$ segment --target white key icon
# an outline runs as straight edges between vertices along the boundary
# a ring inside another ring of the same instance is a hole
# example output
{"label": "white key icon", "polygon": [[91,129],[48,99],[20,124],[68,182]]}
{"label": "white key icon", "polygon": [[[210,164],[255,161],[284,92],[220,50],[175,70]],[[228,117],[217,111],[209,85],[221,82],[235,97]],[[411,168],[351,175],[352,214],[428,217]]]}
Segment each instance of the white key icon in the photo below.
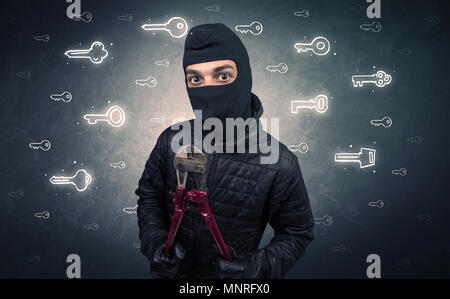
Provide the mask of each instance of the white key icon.
{"label": "white key icon", "polygon": [[335,156],[335,162],[348,162],[359,163],[360,167],[360,168],[364,168],[374,166],[375,164],[375,157],[376,151],[375,149],[365,148],[361,148],[360,152],[356,153],[336,153]]}
{"label": "white key icon", "polygon": [[140,27],[144,29],[144,30],[153,31],[167,31],[172,37],[179,38],[183,37],[187,32],[188,30],[188,25],[186,21],[182,18],[180,17],[171,17],[166,23],[162,24],[145,24]]}
{"label": "white key icon", "polygon": [[58,94],[54,94],[50,95],[50,98],[53,100],[57,101],[70,102],[72,99],[72,94],[70,92],[66,91],[62,92],[64,93]]}
{"label": "white key icon", "polygon": [[91,184],[92,180],[92,178],[89,173],[85,170],[81,169],[76,172],[74,176],[70,177],[60,176],[53,176],[49,179],[52,184],[58,184],[56,185],[63,184],[61,185],[71,184],[75,186],[77,190],[77,191],[81,192],[87,189],[87,187]]}
{"label": "white key icon", "polygon": [[310,43],[296,43],[294,46],[296,49],[298,53],[311,51],[312,52],[317,55],[327,55],[330,50],[330,44],[328,40],[324,37],[319,36],[319,37],[314,38]]}
{"label": "white key icon", "polygon": [[85,49],[69,50],[64,53],[67,57],[79,59],[79,58],[90,59],[91,62],[95,64],[100,64],[108,55],[108,51],[107,51],[102,43],[98,41],[94,41],[91,45],[89,49]]}
{"label": "white key icon", "polygon": [[30,143],[29,146],[30,148],[35,149],[40,149],[44,151],[48,151],[50,149],[51,145],[51,143],[47,140],[42,140],[41,142],[37,143]]}
{"label": "white key icon", "polygon": [[50,36],[47,34],[44,34],[36,36],[33,38],[37,41],[48,42],[50,40]]}
{"label": "white key icon", "polygon": [[125,113],[121,107],[117,106],[111,106],[107,111],[105,114],[88,114],[84,115],[84,119],[86,119],[90,125],[95,124],[99,121],[107,122],[110,125],[114,127],[119,127],[123,125],[125,121]]}
{"label": "white key icon", "polygon": [[310,13],[308,10],[302,10],[300,11],[294,12],[295,17],[296,16],[305,17],[305,18],[309,17]]}
{"label": "white key icon", "polygon": [[271,72],[275,72],[278,71],[278,72],[283,74],[287,72],[288,71],[288,67],[286,63],[281,63],[276,66],[272,65],[267,66],[266,69]]}
{"label": "white key icon", "polygon": [[325,215],[319,218],[314,218],[314,223],[317,224],[321,224],[325,226],[328,226],[332,224],[332,217],[328,215]]}
{"label": "white key icon", "polygon": [[126,165],[124,161],[120,161],[118,162],[114,162],[109,165],[114,168],[118,168],[122,169],[125,168]]}
{"label": "white key icon", "polygon": [[392,174],[396,175],[405,176],[407,174],[407,170],[404,168],[399,168],[401,169],[396,169],[392,170]]}
{"label": "white key icon", "polygon": [[377,73],[369,75],[353,75],[352,78],[353,86],[356,87],[361,87],[366,83],[372,83],[376,85],[378,87],[383,87],[386,85],[390,84],[392,80],[392,76],[388,74],[381,70],[380,69]]}
{"label": "white key icon", "polygon": [[97,231],[99,227],[100,226],[96,223],[93,223],[89,224],[83,225],[83,229],[84,228],[88,230],[92,230]]}
{"label": "white key icon", "polygon": [[39,212],[34,214],[35,217],[37,218],[48,219],[50,217],[50,213],[47,211],[42,211],[44,212]]}
{"label": "white key icon", "polygon": [[166,67],[170,65],[168,64],[170,64],[168,59],[166,59],[159,61],[155,61],[155,64],[159,66],[163,66]]}
{"label": "white key icon", "polygon": [[369,24],[364,24],[360,25],[360,29],[364,31],[369,31],[377,32],[381,31],[382,27],[380,22],[376,21]]}
{"label": "white key icon", "polygon": [[308,152],[309,148],[307,144],[305,143],[301,143],[298,145],[289,145],[288,148],[290,150],[293,152],[295,152],[297,151],[301,153],[305,153]]}
{"label": "white key icon", "polygon": [[139,79],[134,82],[139,86],[146,86],[151,88],[156,86],[157,82],[156,78],[152,76],[151,76],[146,79]]}
{"label": "white key icon", "polygon": [[251,24],[247,25],[239,25],[235,26],[235,30],[237,30],[237,31],[245,34],[245,33],[249,32],[254,35],[259,35],[262,33],[263,29],[263,25],[258,21],[253,21]]}
{"label": "white key icon", "polygon": [[297,100],[291,101],[291,113],[298,113],[298,110],[303,108],[316,110],[319,113],[323,113],[327,111],[328,107],[328,100],[327,96],[323,95],[317,95],[315,99],[311,99],[306,101]]}
{"label": "white key icon", "polygon": [[370,123],[375,126],[382,126],[386,128],[389,128],[392,124],[392,119],[390,117],[386,116],[381,119],[379,119],[371,120]]}
{"label": "white key icon", "polygon": [[133,15],[131,14],[127,14],[125,15],[120,16],[119,15],[118,20],[126,22],[132,22],[133,20]]}
{"label": "white key icon", "polygon": [[92,14],[90,12],[86,11],[84,12],[80,15],[78,16],[74,16],[73,19],[74,21],[78,21],[81,20],[85,23],[87,23],[91,22],[92,18]]}

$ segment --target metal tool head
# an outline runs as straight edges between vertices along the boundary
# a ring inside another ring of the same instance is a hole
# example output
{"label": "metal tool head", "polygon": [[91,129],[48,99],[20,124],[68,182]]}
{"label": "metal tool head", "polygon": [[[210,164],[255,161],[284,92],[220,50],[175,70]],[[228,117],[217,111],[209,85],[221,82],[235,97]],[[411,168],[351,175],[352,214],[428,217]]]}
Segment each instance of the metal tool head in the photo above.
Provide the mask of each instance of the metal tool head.
{"label": "metal tool head", "polygon": [[207,161],[206,155],[194,146],[192,145],[185,145],[178,150],[175,155],[174,160],[174,166],[176,170],[177,174],[178,185],[185,187],[186,183],[187,177],[188,172],[193,172],[197,187],[200,190],[206,189]]}

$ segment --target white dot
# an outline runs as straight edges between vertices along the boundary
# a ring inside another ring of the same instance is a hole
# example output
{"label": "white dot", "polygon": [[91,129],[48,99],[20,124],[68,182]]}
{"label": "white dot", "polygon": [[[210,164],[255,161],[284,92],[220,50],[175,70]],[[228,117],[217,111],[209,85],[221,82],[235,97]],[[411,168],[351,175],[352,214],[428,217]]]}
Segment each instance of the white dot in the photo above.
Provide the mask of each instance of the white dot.
{"label": "white dot", "polygon": [[113,46],[113,43],[110,43],[111,46]]}
{"label": "white dot", "polygon": [[72,162],[75,164],[78,162],[74,161]]}
{"label": "white dot", "polygon": [[350,148],[352,148],[352,145],[349,145]]}

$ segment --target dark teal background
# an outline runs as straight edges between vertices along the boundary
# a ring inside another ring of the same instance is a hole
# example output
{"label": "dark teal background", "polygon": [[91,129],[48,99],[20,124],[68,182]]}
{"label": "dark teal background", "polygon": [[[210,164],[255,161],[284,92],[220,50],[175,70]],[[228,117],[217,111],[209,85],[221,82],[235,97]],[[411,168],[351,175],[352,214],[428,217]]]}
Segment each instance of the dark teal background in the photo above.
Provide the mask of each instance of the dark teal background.
{"label": "dark teal background", "polygon": [[[265,28],[259,36],[237,33],[248,49],[253,73],[253,91],[262,101],[265,111],[263,117],[280,117],[280,141],[288,145],[306,142],[310,150],[298,156],[312,205],[314,217],[331,216],[334,222],[328,226],[316,224],[315,239],[307,249],[305,255],[288,274],[287,278],[366,278],[366,257],[374,252],[381,257],[381,273],[384,278],[450,277],[449,205],[449,112],[449,1],[381,1],[381,31],[377,33],[360,31],[360,24],[373,22],[364,13],[367,5],[364,0],[303,1],[81,1],[81,10],[92,12],[93,18],[90,23],[76,22],[67,18],[65,1],[10,1],[0,3],[0,16],[14,16],[8,21],[0,21],[0,104],[2,136],[0,159],[0,277],[66,278],[66,256],[74,252],[81,257],[81,275],[85,278],[149,278],[149,261],[139,252],[137,217],[123,212],[123,208],[136,206],[135,190],[146,161],[160,133],[175,117],[193,117],[185,88],[181,62],[184,38],[176,39],[163,32],[154,34],[141,30],[143,23],[161,23],[174,16],[184,17],[191,27],[203,23],[222,22],[231,27],[259,20]],[[374,167],[361,169],[356,165],[334,163],[334,154],[341,150],[355,151],[362,147],[376,148],[376,163]],[[90,127],[82,117],[87,113],[103,113],[112,103],[120,106],[126,111],[126,123],[119,129],[101,123]],[[93,41],[102,41],[110,54],[102,64],[95,65],[86,60],[72,60],[63,55],[66,50],[89,47]],[[56,186],[49,183],[49,176],[75,173],[78,168],[84,168],[93,175],[93,182],[85,192],[78,192],[71,186]],[[290,100],[311,98],[324,93],[330,99],[328,112],[320,115],[314,112],[290,113]],[[359,73],[369,73],[381,69],[393,76],[392,83],[384,88],[352,86],[351,75]],[[292,45],[317,37],[325,36],[331,42],[331,52],[325,56],[298,54]],[[49,139],[52,145],[48,152],[29,149],[28,143]],[[153,88],[138,87],[133,81],[153,75],[159,83]],[[74,98],[68,103],[52,101],[48,96],[70,90]],[[390,128],[371,126],[369,120],[390,116],[394,122]],[[287,74],[269,73],[265,66],[285,62],[289,67]],[[48,43],[35,41],[33,37],[46,33],[51,37]],[[46,210],[52,215],[46,220],[34,217],[34,213]],[[383,199],[385,206],[381,209],[370,207],[367,203]],[[392,175],[391,170],[402,168],[408,169],[405,177]],[[294,16],[294,11],[310,10],[309,18]],[[121,22],[117,16],[133,14],[133,22]],[[111,168],[109,164],[120,161],[127,163],[124,169]],[[268,228],[260,246],[269,242],[273,232]],[[208,12],[205,7],[216,4],[220,6],[220,12]],[[153,62],[165,59],[171,61],[168,67],[158,66]],[[98,223],[98,231],[86,230],[83,225]],[[19,78],[16,73],[30,70],[31,78]],[[422,143],[407,142],[413,136],[421,136]],[[12,197],[9,192],[23,191],[23,198]],[[164,118],[164,123],[150,122],[151,118]],[[32,256],[39,256],[39,263],[29,262]],[[426,221],[420,215],[429,215]]]}

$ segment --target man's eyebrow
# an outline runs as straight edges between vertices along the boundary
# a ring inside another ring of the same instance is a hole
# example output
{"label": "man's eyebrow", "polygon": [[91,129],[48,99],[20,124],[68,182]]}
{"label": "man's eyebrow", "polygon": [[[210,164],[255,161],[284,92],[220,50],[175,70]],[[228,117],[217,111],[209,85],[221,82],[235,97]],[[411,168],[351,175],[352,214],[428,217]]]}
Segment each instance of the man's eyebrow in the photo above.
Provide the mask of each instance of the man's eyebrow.
{"label": "man's eyebrow", "polygon": [[[220,66],[213,69],[213,72],[216,73],[221,71],[225,69],[234,69],[233,66],[229,65],[222,65],[224,66]],[[199,71],[190,69],[186,71],[186,75],[187,74],[199,75],[200,77],[200,73]]]}
{"label": "man's eyebrow", "polygon": [[190,74],[199,75],[201,74],[197,71],[195,70],[188,70],[187,69],[186,74]]}
{"label": "man's eyebrow", "polygon": [[233,69],[234,69],[233,66],[229,65],[224,65],[222,66],[216,67],[214,70],[214,72],[219,72],[223,70],[228,68]]}

